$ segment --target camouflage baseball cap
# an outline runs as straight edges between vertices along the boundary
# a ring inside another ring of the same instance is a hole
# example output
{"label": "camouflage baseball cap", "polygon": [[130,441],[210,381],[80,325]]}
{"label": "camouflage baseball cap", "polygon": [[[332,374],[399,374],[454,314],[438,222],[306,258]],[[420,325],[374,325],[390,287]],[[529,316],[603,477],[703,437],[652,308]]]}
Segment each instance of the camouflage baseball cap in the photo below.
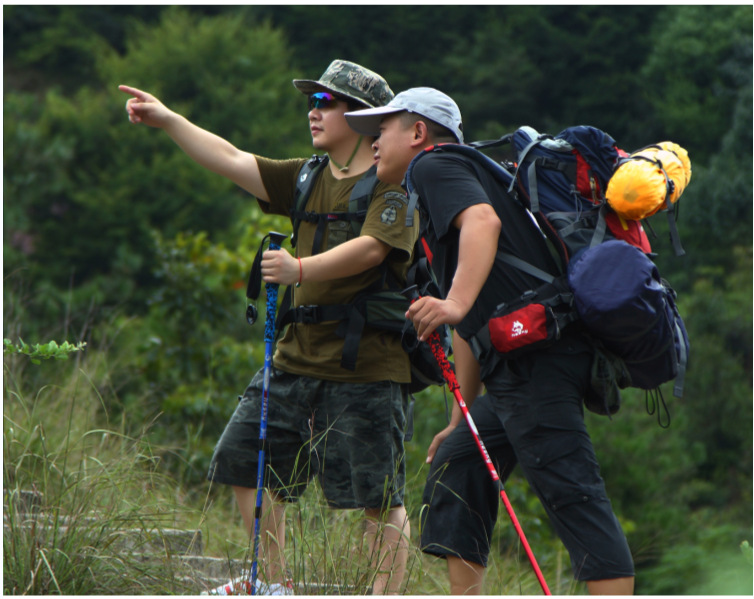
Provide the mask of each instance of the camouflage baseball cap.
{"label": "camouflage baseball cap", "polygon": [[333,60],[318,81],[298,79],[293,80],[293,85],[304,94],[309,94],[324,90],[356,101],[368,107],[384,106],[393,98],[394,94],[383,77],[374,72],[359,65],[345,60]]}

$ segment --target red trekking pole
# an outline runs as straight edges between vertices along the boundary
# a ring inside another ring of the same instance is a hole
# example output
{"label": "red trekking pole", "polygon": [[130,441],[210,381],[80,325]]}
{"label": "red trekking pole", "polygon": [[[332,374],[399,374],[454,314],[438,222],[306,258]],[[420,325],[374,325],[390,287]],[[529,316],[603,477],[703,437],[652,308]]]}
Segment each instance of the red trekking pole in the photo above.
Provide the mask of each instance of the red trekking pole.
{"label": "red trekking pole", "polygon": [[[498,475],[480,436],[463,398],[460,391],[460,386],[451,365],[446,356],[437,332],[433,331],[428,340],[429,347],[442,370],[443,376],[455,398],[462,412],[471,433],[481,454],[493,481],[498,487],[501,499],[516,530],[520,540],[527,554],[529,560],[545,595],[551,595],[550,591],[513,509],[503,485]],[[416,286],[412,286],[402,292],[413,304],[419,297]]]}

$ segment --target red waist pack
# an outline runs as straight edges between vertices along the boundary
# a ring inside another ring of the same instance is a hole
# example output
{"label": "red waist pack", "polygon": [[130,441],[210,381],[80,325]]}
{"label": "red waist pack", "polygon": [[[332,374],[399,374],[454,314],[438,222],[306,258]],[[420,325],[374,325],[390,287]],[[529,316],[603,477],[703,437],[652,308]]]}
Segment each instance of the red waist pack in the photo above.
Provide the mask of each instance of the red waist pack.
{"label": "red waist pack", "polygon": [[511,358],[526,352],[550,345],[559,339],[565,327],[579,318],[574,306],[573,296],[564,277],[558,277],[551,283],[547,283],[535,290],[529,290],[514,301],[500,304],[492,314],[487,324],[474,335],[474,340],[482,351],[493,349],[506,358]]}

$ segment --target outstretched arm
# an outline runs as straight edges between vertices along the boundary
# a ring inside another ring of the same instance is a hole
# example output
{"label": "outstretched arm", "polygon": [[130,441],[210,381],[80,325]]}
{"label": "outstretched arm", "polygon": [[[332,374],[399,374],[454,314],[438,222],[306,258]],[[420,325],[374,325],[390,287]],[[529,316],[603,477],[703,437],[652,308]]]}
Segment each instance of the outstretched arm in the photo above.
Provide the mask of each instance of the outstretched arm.
{"label": "outstretched arm", "polygon": [[119,85],[120,90],[132,96],[126,103],[126,109],[130,122],[163,129],[185,153],[203,167],[229,179],[262,201],[269,202],[269,197],[262,182],[255,155],[240,150],[224,139],[195,125],[182,116],[168,108],[154,96],[139,89],[124,85]]}

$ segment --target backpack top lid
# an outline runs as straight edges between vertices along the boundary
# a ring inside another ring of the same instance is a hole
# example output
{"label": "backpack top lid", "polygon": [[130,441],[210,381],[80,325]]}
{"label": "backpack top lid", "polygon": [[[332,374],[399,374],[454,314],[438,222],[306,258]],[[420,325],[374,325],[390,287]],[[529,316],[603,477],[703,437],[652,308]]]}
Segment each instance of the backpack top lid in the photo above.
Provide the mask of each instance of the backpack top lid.
{"label": "backpack top lid", "polygon": [[568,128],[559,133],[556,137],[567,141],[581,156],[589,166],[593,174],[597,176],[603,192],[609,179],[612,175],[618,159],[621,155],[616,142],[610,135],[603,131],[594,127],[581,125]]}
{"label": "backpack top lid", "polygon": [[[555,185],[558,194],[568,195],[570,186],[573,182],[580,195],[596,204],[601,200],[609,180],[619,159],[627,154],[618,149],[615,141],[608,133],[591,126],[582,125],[566,128],[555,136],[540,133],[528,126],[522,126],[512,134],[512,144],[518,154],[519,170],[524,164],[532,166],[522,167],[527,171],[538,162],[540,166],[558,172],[567,178],[560,182],[558,176],[548,177],[550,185]],[[523,177],[519,179],[529,193],[529,179]],[[543,211],[548,212],[553,208],[542,205]]]}

